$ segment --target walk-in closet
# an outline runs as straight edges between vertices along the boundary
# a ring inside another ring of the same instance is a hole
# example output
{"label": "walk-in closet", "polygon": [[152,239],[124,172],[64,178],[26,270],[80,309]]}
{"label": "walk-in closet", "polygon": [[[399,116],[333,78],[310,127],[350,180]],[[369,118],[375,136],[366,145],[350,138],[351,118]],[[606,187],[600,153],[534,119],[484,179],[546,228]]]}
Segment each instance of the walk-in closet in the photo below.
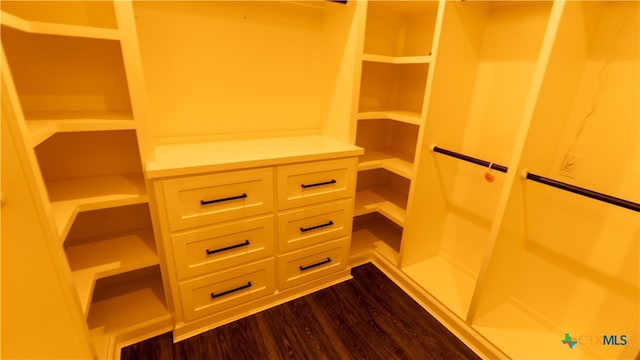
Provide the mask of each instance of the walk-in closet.
{"label": "walk-in closet", "polygon": [[481,358],[546,359],[635,359],[640,353],[640,1],[488,1],[484,0],[212,1],[30,1],[6,0],[1,3],[2,75],[2,358],[85,358],[118,359],[122,348],[168,332],[175,343],[351,279],[351,268],[371,262]]}

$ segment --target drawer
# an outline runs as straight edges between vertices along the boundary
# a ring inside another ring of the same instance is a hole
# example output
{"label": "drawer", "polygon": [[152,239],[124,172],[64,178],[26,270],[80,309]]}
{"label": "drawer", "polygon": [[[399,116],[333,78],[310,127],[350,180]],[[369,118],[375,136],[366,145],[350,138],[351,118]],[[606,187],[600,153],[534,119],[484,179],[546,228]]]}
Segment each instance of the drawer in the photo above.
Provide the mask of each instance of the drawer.
{"label": "drawer", "polygon": [[315,280],[339,271],[344,269],[348,266],[349,237],[342,239],[283,255],[278,257],[278,285],[280,290],[303,284],[309,281]]}
{"label": "drawer", "polygon": [[275,270],[274,259],[272,258],[261,262],[255,263],[222,272],[212,274],[205,277],[183,283],[179,286],[185,322],[208,315],[263,297],[273,294],[275,290]]}
{"label": "drawer", "polygon": [[355,190],[356,158],[343,159],[297,164],[277,167],[278,198],[278,209],[282,210],[353,196]]}
{"label": "drawer", "polygon": [[273,169],[269,168],[257,169],[172,179],[163,181],[163,187],[169,224],[172,231],[251,216],[267,213],[273,210]]}
{"label": "drawer", "polygon": [[177,234],[172,236],[172,240],[178,276],[180,280],[191,277],[217,271],[244,263],[258,260],[273,255],[275,246],[274,235],[274,223],[273,214],[252,219],[232,222]]}
{"label": "drawer", "polygon": [[346,199],[340,201],[292,210],[278,214],[278,251],[281,253],[295,250],[312,245],[349,235],[352,229],[353,199]]}

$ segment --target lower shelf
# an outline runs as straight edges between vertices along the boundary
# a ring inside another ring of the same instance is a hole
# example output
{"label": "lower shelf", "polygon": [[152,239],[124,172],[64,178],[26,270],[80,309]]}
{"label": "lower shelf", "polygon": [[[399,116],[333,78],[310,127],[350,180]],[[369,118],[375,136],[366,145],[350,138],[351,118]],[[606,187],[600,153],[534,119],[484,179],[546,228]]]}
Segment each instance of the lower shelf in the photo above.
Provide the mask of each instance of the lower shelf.
{"label": "lower shelf", "polygon": [[153,232],[151,228],[144,228],[135,231],[108,236],[86,243],[69,247],[66,251],[83,311],[86,315],[89,306],[95,280],[102,278],[157,264],[159,261],[155,251]]}
{"label": "lower shelf", "polygon": [[149,323],[154,323],[149,327],[157,329],[159,324],[170,325],[171,321],[166,305],[160,272],[157,266],[146,268],[99,280],[96,284],[92,302],[87,321],[89,329],[94,337],[94,343],[98,352],[98,358],[107,358],[116,344],[115,338],[125,336],[127,332],[132,333]]}
{"label": "lower shelf", "polygon": [[402,234],[402,228],[398,226],[379,214],[373,213],[354,218],[353,229],[351,243],[351,253],[350,257],[352,266],[358,263],[368,261],[373,251],[375,251],[393,264],[399,264],[399,256]]}
{"label": "lower shelf", "polygon": [[357,190],[354,209],[354,216],[358,216],[378,212],[395,223],[400,226],[404,226],[406,218],[406,197],[390,188],[382,186],[375,186]]}
{"label": "lower shelf", "polygon": [[462,319],[466,319],[475,285],[477,276],[475,276],[454,263],[444,256],[438,255],[406,267],[402,268],[402,271],[437,299],[451,311]]}

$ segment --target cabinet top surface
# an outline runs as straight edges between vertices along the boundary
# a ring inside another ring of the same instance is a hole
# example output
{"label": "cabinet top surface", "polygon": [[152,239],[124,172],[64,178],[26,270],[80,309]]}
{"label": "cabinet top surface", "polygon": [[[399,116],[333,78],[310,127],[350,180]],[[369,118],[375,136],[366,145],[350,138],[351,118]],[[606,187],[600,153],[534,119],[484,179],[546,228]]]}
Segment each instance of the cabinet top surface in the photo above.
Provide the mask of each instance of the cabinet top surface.
{"label": "cabinet top surface", "polygon": [[155,145],[155,160],[146,163],[146,176],[151,179],[174,176],[190,175],[208,172],[226,171],[254,167],[279,165],[287,163],[313,161],[331,158],[363,155],[364,150],[358,146],[352,145],[321,135],[306,136],[284,137],[204,142],[171,144]]}

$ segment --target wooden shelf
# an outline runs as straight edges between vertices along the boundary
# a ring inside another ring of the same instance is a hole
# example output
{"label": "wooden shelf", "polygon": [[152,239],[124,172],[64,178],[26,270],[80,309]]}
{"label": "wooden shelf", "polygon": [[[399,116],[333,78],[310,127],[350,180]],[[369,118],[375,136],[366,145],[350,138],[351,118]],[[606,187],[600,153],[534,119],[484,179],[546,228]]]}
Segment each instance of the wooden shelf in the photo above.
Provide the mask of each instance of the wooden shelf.
{"label": "wooden shelf", "polygon": [[31,144],[34,147],[46,140],[57,133],[64,132],[91,131],[120,130],[128,130],[137,128],[132,116],[130,113],[81,113],[54,112],[50,113],[44,112],[36,113],[25,113],[26,122]]}
{"label": "wooden shelf", "polygon": [[360,120],[388,119],[418,125],[422,124],[422,120],[421,113],[417,112],[401,110],[387,109],[361,109],[357,115],[357,119]]}
{"label": "wooden shelf", "polygon": [[376,62],[364,61],[362,67],[359,100],[359,113],[366,112],[373,110],[377,111],[390,109],[399,112],[422,113],[427,78],[430,64],[426,63],[409,63],[397,64],[382,62]]}
{"label": "wooden shelf", "polygon": [[352,237],[351,253],[350,258],[353,265],[370,260],[370,256],[374,251],[396,265],[399,263],[399,252],[402,235],[402,229],[396,225],[376,214],[372,215],[367,215],[354,219],[354,223]]}
{"label": "wooden shelf", "polygon": [[144,177],[140,174],[124,174],[54,181],[50,181],[46,184],[58,233],[62,242],[69,230],[78,212],[148,202]]}
{"label": "wooden shelf", "polygon": [[102,236],[96,239],[91,239],[81,244],[70,246],[66,249],[67,258],[71,268],[83,312],[87,315],[96,280],[106,277],[158,264],[159,260],[155,248],[155,241],[152,228],[144,228],[135,231]]}
{"label": "wooden shelf", "polygon": [[60,36],[54,34],[28,33],[5,26],[2,38],[8,65],[12,73],[19,99],[27,120],[41,120],[53,118],[58,119],[62,116],[77,118],[99,114],[100,118],[106,115],[109,120],[112,113],[132,113],[132,108],[120,41],[100,38]]}
{"label": "wooden shelf", "polygon": [[405,210],[407,199],[405,195],[388,187],[381,185],[377,185],[356,191],[356,196],[354,210],[354,216],[358,216],[377,212],[384,216],[403,228],[406,218],[406,210]]}
{"label": "wooden shelf", "polygon": [[110,278],[103,279],[98,281],[87,320],[98,354],[98,358],[117,358],[117,354],[112,354],[119,336],[130,334],[139,329],[156,331],[171,328],[171,317],[166,307],[162,283],[159,270],[155,267],[138,270],[128,274],[120,275],[118,279]]}
{"label": "wooden shelf", "polygon": [[430,293],[450,310],[465,321],[468,312],[477,277],[467,271],[451,261],[446,256],[438,255],[403,268],[403,271],[424,289]]}
{"label": "wooden shelf", "polygon": [[393,57],[417,56],[429,54],[433,42],[438,1],[372,1],[368,3],[364,48],[365,53],[386,55]]}
{"label": "wooden shelf", "polygon": [[34,34],[53,35],[88,38],[112,40],[117,40],[121,37],[118,29],[106,28],[78,25],[64,24],[35,21],[26,20],[20,17],[2,10],[1,14],[2,24],[17,30]]}
{"label": "wooden shelf", "polygon": [[379,168],[385,169],[399,175],[409,179],[413,179],[413,159],[409,156],[393,149],[367,149],[364,155],[361,156],[358,165],[358,170],[367,170]]}
{"label": "wooden shelf", "polygon": [[363,61],[378,62],[382,63],[397,64],[427,64],[431,62],[431,55],[411,56],[392,56],[372,54],[363,54]]}

